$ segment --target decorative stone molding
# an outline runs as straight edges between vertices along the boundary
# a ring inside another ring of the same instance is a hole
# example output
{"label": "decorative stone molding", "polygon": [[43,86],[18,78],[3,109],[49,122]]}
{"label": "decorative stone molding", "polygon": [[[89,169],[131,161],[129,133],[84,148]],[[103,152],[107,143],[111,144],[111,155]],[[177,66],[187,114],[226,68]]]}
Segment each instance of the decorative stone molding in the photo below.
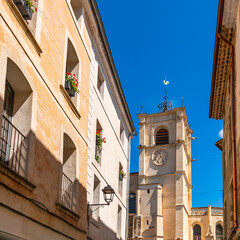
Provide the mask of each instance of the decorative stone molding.
{"label": "decorative stone molding", "polygon": [[63,86],[64,85],[60,85],[60,89],[64,97],[68,103],[70,107],[78,119],[82,118],[81,117],[80,113],[78,111],[72,101],[67,92]]}
{"label": "decorative stone molding", "polygon": [[0,172],[4,174],[16,182],[20,184],[24,187],[28,189],[29,191],[33,191],[36,187],[36,186],[23,177],[12,170],[6,165],[0,161]]}
{"label": "decorative stone molding", "polygon": [[59,210],[67,214],[71,217],[77,221],[78,219],[79,221],[80,216],[76,213],[65,207],[62,203],[58,202],[57,201],[56,205]]}
{"label": "decorative stone molding", "polygon": [[[204,215],[208,214],[208,207],[200,207],[198,208],[192,208],[191,211],[191,215]],[[216,215],[223,216],[223,208],[211,207],[211,213],[212,215]]]}

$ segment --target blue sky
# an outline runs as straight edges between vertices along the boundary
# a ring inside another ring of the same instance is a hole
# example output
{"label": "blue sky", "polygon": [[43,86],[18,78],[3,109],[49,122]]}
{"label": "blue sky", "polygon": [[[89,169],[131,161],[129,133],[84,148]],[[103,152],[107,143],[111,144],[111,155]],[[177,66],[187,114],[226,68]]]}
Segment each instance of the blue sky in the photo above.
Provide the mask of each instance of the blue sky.
{"label": "blue sky", "polygon": [[[180,106],[183,97],[190,125],[193,130],[193,136],[198,138],[192,142],[192,158],[198,160],[192,163],[193,207],[210,205],[222,207],[222,166],[221,153],[214,144],[220,138],[218,133],[222,128],[222,121],[208,118],[213,59],[215,35],[217,16],[218,0],[181,0],[151,0],[147,1],[139,0],[97,0],[114,59],[122,85],[132,116],[135,126],[138,132],[138,119],[136,115],[140,112],[140,105],[144,105],[143,112],[150,113],[157,112],[157,106],[162,100],[164,93],[163,81],[166,75],[169,82],[168,95],[176,107]],[[138,136],[132,141],[131,172],[138,172]]]}

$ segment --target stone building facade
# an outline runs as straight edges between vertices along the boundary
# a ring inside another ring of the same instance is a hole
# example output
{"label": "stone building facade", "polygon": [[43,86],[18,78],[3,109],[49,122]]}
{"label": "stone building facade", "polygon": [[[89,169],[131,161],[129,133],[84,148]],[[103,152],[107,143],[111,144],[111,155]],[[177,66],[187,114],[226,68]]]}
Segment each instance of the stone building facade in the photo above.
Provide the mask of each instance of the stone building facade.
{"label": "stone building facade", "polygon": [[181,107],[153,114],[147,114],[143,113],[138,115],[139,121],[139,172],[131,174],[129,204],[130,204],[129,239],[140,239],[169,240],[180,239],[184,240],[213,239],[222,239],[223,216],[223,210],[220,208],[212,208],[211,206],[204,208],[192,208],[192,204],[191,165],[192,161],[191,154],[191,141],[195,138],[191,137],[192,131],[188,124],[188,119],[184,107]]}
{"label": "stone building facade", "polygon": [[[89,227],[87,219],[87,203],[92,201],[88,184],[95,185],[87,177],[87,169],[90,176],[94,176],[89,166],[93,167],[89,159],[96,136],[91,131],[96,132],[96,119],[92,120],[90,114],[95,118],[99,113],[99,122],[102,126],[105,134],[109,141],[106,145],[111,153],[108,160],[114,162],[114,168],[120,161],[125,172],[129,173],[129,144],[134,128],[113,60],[99,12],[95,0],[39,0],[33,1],[32,11],[23,0],[0,0],[0,115],[1,127],[0,150],[0,239],[59,239],[87,239]],[[128,176],[124,181],[122,196],[118,195],[111,207],[111,211],[116,211],[116,216],[119,207],[123,209],[122,214],[122,224],[125,225],[127,203],[126,199]],[[104,102],[93,98],[102,98],[99,88],[103,85],[97,85],[97,79],[100,74],[99,68],[104,79]],[[65,78],[72,76],[78,80],[78,93],[74,93],[72,85],[66,83]],[[104,179],[117,190],[117,180],[112,181],[106,177],[107,173],[102,176],[94,172],[100,180]],[[111,149],[112,140],[119,143],[117,149]],[[116,230],[118,218],[111,219]],[[106,119],[112,110],[113,116],[110,121]],[[113,158],[113,151],[117,151],[119,158]],[[123,239],[125,232],[122,226],[121,234]],[[104,146],[102,158],[106,155]],[[102,103],[106,107],[98,109]],[[101,169],[106,164],[103,159]],[[119,139],[119,131],[123,140]],[[105,116],[104,111],[109,112]],[[112,173],[109,168],[108,173]]]}
{"label": "stone building facade", "polygon": [[[91,62],[90,69],[90,84],[88,130],[88,162],[87,197],[89,208],[88,238],[93,240],[120,239],[126,239],[128,216],[128,201],[130,162],[130,148],[131,140],[135,134],[135,129],[133,123],[120,82],[111,54],[103,27],[96,29],[96,34],[102,38],[92,39],[90,55]],[[110,205],[101,207],[97,206],[91,206],[91,204],[105,204],[104,197],[102,190],[107,185],[111,186],[115,192],[113,201]],[[94,15],[100,17],[96,4],[94,10]],[[120,174],[120,170],[126,175],[122,178]],[[99,142],[100,137],[106,140]],[[91,20],[87,23],[91,24]]]}
{"label": "stone building facade", "polygon": [[239,43],[240,35],[240,7],[239,0],[220,0],[219,3],[217,23],[214,57],[212,79],[209,117],[211,118],[223,120],[223,138],[215,144],[222,150],[223,182],[224,223],[224,239],[240,239],[240,196],[239,192],[240,184],[240,129],[239,125],[240,119],[240,78],[239,69],[240,56],[239,51],[240,47]]}

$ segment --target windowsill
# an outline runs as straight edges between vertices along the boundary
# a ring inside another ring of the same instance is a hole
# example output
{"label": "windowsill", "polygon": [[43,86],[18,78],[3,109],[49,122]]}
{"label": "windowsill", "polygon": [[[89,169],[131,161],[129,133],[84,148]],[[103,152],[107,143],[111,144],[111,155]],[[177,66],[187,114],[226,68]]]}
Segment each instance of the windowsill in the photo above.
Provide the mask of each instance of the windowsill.
{"label": "windowsill", "polygon": [[68,103],[70,107],[78,119],[82,118],[81,117],[80,113],[78,111],[72,101],[70,97],[67,92],[63,86],[64,85],[60,85],[60,90],[62,93],[64,97]]}
{"label": "windowsill", "polygon": [[42,50],[35,38],[34,36],[30,30],[26,22],[19,11],[15,4],[14,4],[13,0],[5,0],[19,23],[22,27],[27,36],[33,45],[39,56],[42,52]]}
{"label": "windowsill", "polygon": [[13,180],[29,190],[30,191],[32,191],[37,187],[34,185],[26,179],[17,173],[12,170],[6,165],[0,161],[0,172],[4,174]]}
{"label": "windowsill", "polygon": [[79,221],[80,216],[78,214],[64,206],[62,203],[58,202],[57,201],[56,206],[60,211],[61,211],[65,213],[77,221],[78,219]]}

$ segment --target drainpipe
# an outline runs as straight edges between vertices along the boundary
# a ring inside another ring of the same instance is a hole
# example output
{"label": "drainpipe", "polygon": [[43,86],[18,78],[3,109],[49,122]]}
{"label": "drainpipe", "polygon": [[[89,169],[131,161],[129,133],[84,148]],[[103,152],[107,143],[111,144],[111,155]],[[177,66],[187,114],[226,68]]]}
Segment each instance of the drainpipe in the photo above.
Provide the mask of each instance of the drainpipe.
{"label": "drainpipe", "polygon": [[236,149],[235,122],[235,84],[234,71],[235,73],[234,66],[234,52],[235,52],[233,44],[231,43],[219,33],[217,33],[217,37],[222,40],[227,44],[230,46],[231,52],[232,61],[231,68],[232,75],[231,82],[232,87],[231,91],[232,95],[232,112],[231,110],[232,118],[232,148],[233,168],[233,184],[234,202],[234,227],[233,232],[235,232],[236,231],[238,227],[237,210],[237,193],[236,174]]}
{"label": "drainpipe", "polygon": [[128,158],[127,173],[128,173],[127,180],[128,178],[127,185],[127,190],[126,194],[127,204],[126,223],[125,238],[125,240],[129,239],[128,238],[128,230],[129,214],[129,196],[130,180],[130,161],[131,145],[131,138],[136,135],[136,132],[135,131],[130,134],[129,133],[128,140]]}

